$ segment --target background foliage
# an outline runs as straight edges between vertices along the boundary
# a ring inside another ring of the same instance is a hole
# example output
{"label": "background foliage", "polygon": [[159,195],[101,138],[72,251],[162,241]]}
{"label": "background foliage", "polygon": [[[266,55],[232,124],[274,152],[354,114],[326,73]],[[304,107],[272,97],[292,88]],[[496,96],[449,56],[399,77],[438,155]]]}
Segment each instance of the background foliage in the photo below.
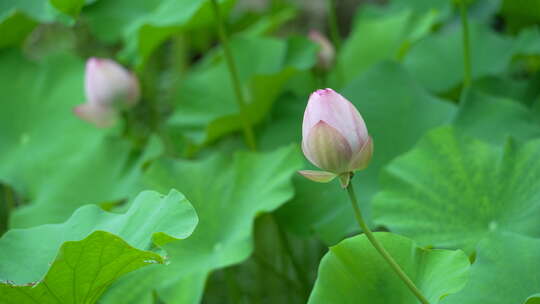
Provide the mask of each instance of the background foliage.
{"label": "background foliage", "polygon": [[[374,140],[375,153],[369,167],[355,176],[353,183],[371,228],[432,303],[540,304],[540,128],[540,0],[278,1],[218,0],[247,107],[239,109],[210,0],[4,0],[0,2],[0,267],[0,303],[370,303],[416,303],[412,295],[374,252],[356,226],[347,197],[337,183],[316,184],[295,174],[296,170],[309,168],[300,151],[302,115],[310,92],[331,86],[358,107]],[[84,61],[93,56],[115,59],[135,72],[142,84],[142,101],[114,127],[100,130],[73,115],[72,108],[84,101]],[[333,67],[326,71],[317,64],[318,45],[307,38],[313,28],[329,36],[337,52]],[[468,85],[460,8],[465,8],[468,25],[472,85]],[[243,119],[253,125],[258,149],[249,149],[242,136]]]}

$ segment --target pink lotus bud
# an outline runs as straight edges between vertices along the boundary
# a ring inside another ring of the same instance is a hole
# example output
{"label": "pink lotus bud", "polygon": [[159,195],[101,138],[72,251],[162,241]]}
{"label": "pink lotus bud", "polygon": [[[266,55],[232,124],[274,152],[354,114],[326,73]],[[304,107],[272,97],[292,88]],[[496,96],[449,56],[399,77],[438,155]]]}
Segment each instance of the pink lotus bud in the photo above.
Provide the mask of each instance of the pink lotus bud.
{"label": "pink lotus bud", "polygon": [[327,182],[340,175],[343,188],[347,186],[352,172],[366,168],[371,158],[373,145],[365,124],[360,114],[351,102],[331,89],[325,89],[314,92],[310,97],[304,115],[302,131],[302,149],[305,156],[312,164],[326,171],[299,171],[303,176],[318,182]]}
{"label": "pink lotus bud", "polygon": [[74,111],[77,116],[100,127],[104,127],[112,125],[116,119],[119,110],[130,108],[138,102],[140,95],[139,84],[137,78],[129,71],[114,61],[108,59],[90,58],[87,62],[86,66],[85,83],[86,103],[75,108]]}
{"label": "pink lotus bud", "polygon": [[[107,59],[90,58],[87,62],[86,67],[85,90],[88,102],[103,105],[101,106],[130,107],[136,104],[139,98],[139,86],[137,78],[133,74],[113,60]],[[120,103],[118,106],[116,103]]]}
{"label": "pink lotus bud", "polygon": [[333,64],[335,56],[335,50],[333,46],[329,40],[322,34],[318,31],[312,29],[309,34],[309,38],[315,43],[319,46],[318,59],[318,66],[322,68],[327,70],[331,68]]}

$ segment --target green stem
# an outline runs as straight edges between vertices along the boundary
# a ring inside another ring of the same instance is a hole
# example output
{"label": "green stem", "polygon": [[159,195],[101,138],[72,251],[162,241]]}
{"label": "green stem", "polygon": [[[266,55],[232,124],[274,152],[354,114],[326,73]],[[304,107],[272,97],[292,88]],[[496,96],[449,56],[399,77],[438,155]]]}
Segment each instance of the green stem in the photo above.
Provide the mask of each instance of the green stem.
{"label": "green stem", "polygon": [[337,20],[337,15],[336,11],[335,0],[327,0],[328,17],[328,21],[330,32],[331,39],[335,50],[334,68],[336,77],[336,83],[337,87],[341,87],[344,82],[344,73],[339,58],[342,42],[339,30],[339,26]]}
{"label": "green stem", "polygon": [[328,12],[328,19],[330,31],[331,38],[335,48],[338,53],[341,47],[341,39],[339,31],[339,27],[337,21],[337,15],[336,11],[335,0],[327,0]]}
{"label": "green stem", "polygon": [[255,136],[250,122],[246,112],[246,100],[243,93],[239,76],[229,44],[228,37],[225,27],[224,21],[217,0],[210,0],[212,5],[217,22],[219,36],[221,41],[225,59],[227,64],[235,92],[237,103],[241,113],[244,135],[246,143],[251,150],[256,151],[256,145]]}
{"label": "green stem", "polygon": [[413,293],[418,299],[421,303],[425,304],[429,304],[428,300],[423,296],[419,290],[412,281],[395,261],[392,257],[384,248],[378,241],[365,222],[362,216],[353,188],[352,183],[349,183],[347,189],[357,222],[364,233],[373,246],[386,261],[399,277],[407,286]]}
{"label": "green stem", "polygon": [[463,82],[464,87],[470,87],[472,83],[471,61],[470,56],[469,28],[468,26],[467,9],[465,0],[459,0],[462,29],[463,48],[464,64],[464,84]]}

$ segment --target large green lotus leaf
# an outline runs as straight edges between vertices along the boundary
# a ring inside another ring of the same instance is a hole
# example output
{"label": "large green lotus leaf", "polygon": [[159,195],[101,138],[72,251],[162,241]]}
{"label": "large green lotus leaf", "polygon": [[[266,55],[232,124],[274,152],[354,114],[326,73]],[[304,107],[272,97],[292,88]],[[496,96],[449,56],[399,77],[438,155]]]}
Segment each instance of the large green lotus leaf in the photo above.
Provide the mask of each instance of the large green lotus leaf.
{"label": "large green lotus leaf", "polygon": [[21,43],[28,34],[33,30],[37,23],[37,22],[30,18],[24,14],[18,11],[14,11],[4,16],[0,19],[0,32],[2,35],[0,38],[0,48],[2,48],[13,45],[17,45]]}
{"label": "large green lotus leaf", "polygon": [[469,134],[486,141],[496,144],[503,144],[509,135],[518,140],[527,140],[540,137],[540,117],[521,103],[502,97],[489,95],[475,90],[468,90],[465,94],[453,123],[460,129]]}
{"label": "large green lotus leaf", "polygon": [[50,22],[54,21],[58,13],[51,4],[51,1],[47,0],[3,0],[0,6],[0,21],[17,11],[23,13],[29,17],[43,22]]}
{"label": "large green lotus leaf", "polygon": [[[414,81],[410,77],[405,70],[395,63],[382,63],[375,66],[349,84],[341,93],[356,105],[363,117],[374,142],[374,153],[372,161],[367,169],[358,173],[352,181],[357,189],[362,207],[368,217],[370,213],[369,202],[378,189],[378,176],[382,167],[395,157],[409,150],[423,134],[432,128],[447,122],[451,119],[456,108],[451,104],[430,95]],[[357,231],[346,193],[336,183],[318,184],[299,176],[295,180],[297,194],[293,201],[282,208],[278,214],[283,224],[302,235],[314,232],[329,244],[334,244],[348,234]],[[265,145],[277,143],[282,139],[286,142],[295,141],[299,143],[301,139],[301,127],[304,108],[307,102],[307,95],[304,100],[285,99],[286,104],[280,105],[277,120],[268,128],[262,138]],[[282,134],[286,132],[295,134],[293,136]]]}
{"label": "large green lotus leaf", "polygon": [[383,187],[373,200],[374,220],[394,232],[411,237],[421,244],[452,248],[461,248],[470,253],[474,249],[478,241],[491,231],[506,230],[533,236],[540,236],[540,226],[537,221],[540,214],[540,167],[538,160],[540,156],[540,140],[531,141],[524,144],[518,144],[513,141],[508,141],[504,148],[494,146],[459,133],[450,127],[444,127],[431,132],[412,150],[388,165],[381,179]]}
{"label": "large green lotus leaf", "polygon": [[540,38],[540,29],[536,26],[532,26],[522,30],[517,36],[515,40],[514,39],[515,45],[515,54],[520,55],[536,55],[540,54],[540,43],[538,39]]}
{"label": "large green lotus leaf", "polygon": [[95,205],[89,205],[78,208],[67,221],[61,224],[51,224],[25,229],[16,229],[8,231],[0,240],[0,279],[5,280],[0,285],[0,302],[17,304],[34,303],[95,303],[99,297],[110,284],[121,275],[150,264],[165,263],[164,257],[147,250],[156,245],[161,246],[171,241],[185,238],[191,235],[198,221],[195,210],[183,195],[175,190],[171,190],[167,196],[151,191],[145,191],[138,195],[128,211],[124,214],[107,213]]}
{"label": "large green lotus leaf", "polygon": [[[99,1],[85,9],[83,16],[90,26],[94,34],[105,41],[112,42],[122,39],[125,43],[125,47],[122,52],[125,57],[136,60],[138,64],[142,64],[160,44],[174,34],[187,29],[191,29],[212,24],[215,19],[210,1],[205,0],[104,0]],[[217,0],[225,14],[233,5],[236,0]]]}
{"label": "large green lotus leaf", "polygon": [[84,101],[83,91],[84,63],[80,60],[68,55],[53,58],[42,63],[29,62],[17,53],[4,51],[0,56],[0,65],[3,69],[0,73],[0,90],[2,94],[0,101],[0,181],[12,186],[24,197],[30,201],[30,205],[16,211],[10,220],[13,227],[27,227],[40,224],[65,221],[75,209],[83,204],[118,201],[132,195],[132,187],[136,182],[143,162],[157,153],[160,147],[154,140],[145,154],[132,151],[132,144],[116,136],[110,135],[108,130],[99,130],[75,117],[71,111],[74,106]]}
{"label": "large green lotus leaf", "polygon": [[535,101],[532,106],[532,108],[533,112],[537,114],[538,115],[540,115],[540,95]]}
{"label": "large green lotus leaf", "polygon": [[0,38],[0,48],[12,45],[19,44],[32,30],[38,23],[44,23],[59,22],[68,23],[73,21],[72,17],[77,16],[84,3],[84,0],[2,0],[0,3]]}
{"label": "large green lotus leaf", "polygon": [[516,31],[525,26],[536,25],[540,20],[540,0],[504,0],[501,7],[501,14],[505,17],[505,21],[507,25],[511,31]]}
{"label": "large green lotus leaf", "polygon": [[[456,22],[458,12],[456,8],[455,1],[437,0],[409,0],[407,1],[391,0],[386,7],[391,10],[404,9],[410,9],[417,13],[425,13],[430,12],[437,13],[437,23],[443,23],[441,24]],[[473,19],[480,22],[492,22],[494,16],[499,10],[501,0],[467,0],[467,5],[469,20]]]}
{"label": "large green lotus leaf", "polygon": [[262,150],[271,150],[283,145],[294,144],[299,144],[301,140],[301,132],[303,116],[309,95],[296,95],[287,93],[285,94],[277,100],[275,106],[269,115],[270,119],[261,125],[261,130],[259,133],[259,143]]}
{"label": "large green lotus leaf", "polygon": [[[59,157],[65,156],[65,159],[58,158],[53,162],[43,162],[47,155],[36,159],[36,163],[29,164],[26,179],[19,181],[28,187],[21,193],[29,195],[30,204],[15,210],[10,217],[10,226],[20,228],[47,223],[59,222],[65,219],[74,210],[83,204],[92,203],[114,203],[132,197],[135,189],[139,189],[138,181],[142,172],[143,165],[158,154],[161,146],[159,142],[152,140],[147,150],[142,154],[138,152],[131,151],[131,145],[123,139],[114,137],[104,137],[87,146],[81,151],[74,146],[72,151],[66,144],[51,149],[50,156]],[[72,142],[76,139],[72,137],[68,139]],[[12,185],[19,185],[18,181]],[[43,159],[40,164],[39,159]]]}
{"label": "large green lotus leaf", "polygon": [[540,294],[536,294],[532,296],[531,296],[528,298],[527,299],[524,303],[525,304],[540,304]]}
{"label": "large green lotus leaf", "polygon": [[[452,27],[429,36],[415,44],[405,58],[404,65],[419,82],[431,91],[438,92],[446,92],[459,85],[463,78],[463,56],[461,27]],[[492,31],[488,26],[472,23],[470,27],[471,60],[472,66],[472,75],[474,79],[499,74],[507,69],[513,57],[518,54],[536,54],[540,52],[540,34],[536,28],[524,31],[517,37],[503,36]],[[485,52],[487,48],[491,52]]]}
{"label": "large green lotus leaf", "polygon": [[479,303],[502,304],[514,303],[519,304],[532,304],[539,303],[540,282],[539,278],[540,260],[540,239],[527,237],[522,235],[511,233],[495,233],[479,243],[476,260],[470,270],[471,274],[469,282],[461,292],[449,296],[441,303],[448,304],[475,304]]}
{"label": "large green lotus leaf", "polygon": [[[458,18],[457,14],[458,14],[455,3],[457,2],[442,0],[409,0],[407,1],[391,0],[388,6],[393,9],[401,9],[406,8],[411,9],[416,12],[424,12],[434,11],[438,13],[438,18],[440,22],[454,22],[458,20],[449,18]],[[469,20],[473,19],[476,21],[488,22],[492,21],[493,15],[497,13],[500,7],[501,0],[467,0]]]}
{"label": "large green lotus leaf", "polygon": [[164,246],[170,258],[170,265],[166,268],[147,268],[130,275],[120,282],[105,295],[105,303],[143,303],[142,299],[148,298],[154,289],[158,292],[159,298],[168,303],[199,303],[202,295],[206,278],[210,272],[242,261],[249,257],[253,249],[252,230],[254,218],[260,213],[273,211],[293,196],[291,177],[302,165],[296,147],[289,146],[270,153],[237,152],[232,158],[221,154],[199,161],[186,161],[166,159],[153,163],[145,175],[147,186],[159,190],[174,187],[185,193],[195,208],[200,220],[198,227],[189,239]]}
{"label": "large green lotus leaf", "polygon": [[263,11],[253,14],[253,11],[249,10],[245,13],[245,18],[248,20],[252,20],[246,28],[241,30],[242,35],[246,36],[259,37],[272,34],[281,29],[283,25],[292,20],[298,16],[299,7],[293,4],[289,5],[281,6],[268,11]]}
{"label": "large green lotus leaf", "polygon": [[[314,64],[316,51],[315,45],[304,38],[295,37],[286,41],[272,38],[238,37],[231,41],[231,47],[238,70],[240,80],[243,84],[247,104],[246,115],[253,125],[260,122],[269,111],[274,101],[281,92],[287,81],[299,70],[306,70]],[[228,133],[242,129],[243,125],[230,76],[226,63],[221,55],[218,58],[212,53],[183,82],[175,94],[176,110],[168,122],[171,127],[184,131],[195,143],[200,144],[212,141]],[[218,61],[216,65],[212,63]]]}
{"label": "large green lotus leaf", "polygon": [[405,8],[407,9],[411,9],[416,12],[423,12],[423,13],[431,11],[435,11],[440,13],[444,16],[447,16],[450,12],[452,6],[450,2],[443,0],[413,0],[405,1],[393,0],[389,1],[388,5],[390,9],[401,9]]}
{"label": "large green lotus leaf", "polygon": [[438,12],[434,10],[424,11],[416,11],[396,4],[389,9],[369,7],[359,12],[355,20],[352,31],[342,48],[338,57],[338,66],[334,69],[332,77],[341,85],[346,84],[375,64],[383,60],[392,59],[398,59],[407,52],[408,48],[419,39],[428,34],[432,25],[437,21]]}
{"label": "large green lotus leaf", "polygon": [[540,74],[538,73],[531,77],[523,78],[512,77],[511,73],[506,73],[508,74],[488,77],[483,78],[475,82],[474,89],[488,94],[503,97],[517,101],[527,106],[533,106],[536,100],[540,99]]}
{"label": "large green lotus leaf", "polygon": [[[388,265],[363,234],[349,238],[330,248],[329,252],[324,256],[319,267],[318,277],[308,303],[313,304],[339,303],[344,304],[362,303],[379,304],[415,304],[419,301]],[[374,235],[419,288],[424,296],[433,304],[439,303],[440,299],[448,295],[460,291],[465,285],[468,278],[470,265],[467,256],[461,251],[440,250],[426,249],[420,247],[411,240],[395,234],[381,232]]]}

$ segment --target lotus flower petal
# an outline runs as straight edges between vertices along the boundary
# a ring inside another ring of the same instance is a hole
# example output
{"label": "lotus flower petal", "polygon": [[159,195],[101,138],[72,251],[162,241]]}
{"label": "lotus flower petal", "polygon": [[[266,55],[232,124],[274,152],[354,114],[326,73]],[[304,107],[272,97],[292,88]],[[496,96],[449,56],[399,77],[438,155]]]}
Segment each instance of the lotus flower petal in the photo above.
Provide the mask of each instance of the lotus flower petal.
{"label": "lotus flower petal", "polygon": [[310,97],[304,115],[302,130],[302,147],[304,154],[309,161],[321,169],[340,176],[342,185],[348,185],[351,173],[357,170],[365,169],[370,161],[373,151],[373,143],[362,117],[353,104],[331,89],[325,89],[314,92]]}
{"label": "lotus flower petal", "polygon": [[368,134],[366,126],[360,114],[353,104],[342,96],[331,89],[325,89],[323,90],[318,90],[310,96],[304,115],[303,126],[303,139],[305,140],[309,131],[320,121],[323,121],[337,130],[347,141],[353,153],[360,150],[368,139]]}
{"label": "lotus flower petal", "polygon": [[311,170],[300,170],[302,171],[298,171],[298,173],[307,178],[313,181],[321,183],[326,183],[332,181],[337,175],[333,173],[325,171]]}
{"label": "lotus flower petal", "polygon": [[93,104],[87,102],[81,105],[77,106],[73,109],[75,115],[84,120],[93,124],[98,127],[103,128],[112,126],[118,118],[117,112],[113,109]]}
{"label": "lotus flower petal", "polygon": [[349,172],[350,171],[352,172],[357,170],[361,170],[365,169],[368,165],[371,159],[373,152],[373,142],[370,136],[367,141],[364,145],[361,150],[355,153],[352,158]]}
{"label": "lotus flower petal", "polygon": [[305,155],[311,162],[321,169],[335,173],[340,173],[345,172],[348,168],[352,154],[351,148],[345,138],[334,128],[325,122],[320,120],[310,131],[302,147]]}

